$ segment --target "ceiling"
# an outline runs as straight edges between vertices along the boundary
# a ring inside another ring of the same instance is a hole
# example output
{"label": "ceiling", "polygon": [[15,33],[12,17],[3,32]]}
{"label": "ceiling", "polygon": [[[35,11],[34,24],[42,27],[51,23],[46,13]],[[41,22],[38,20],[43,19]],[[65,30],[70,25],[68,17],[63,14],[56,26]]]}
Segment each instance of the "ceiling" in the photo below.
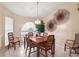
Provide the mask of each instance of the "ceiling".
{"label": "ceiling", "polygon": [[[7,8],[11,10],[13,12],[18,15],[31,17],[36,18],[37,16],[37,2],[3,2],[2,4]],[[39,2],[38,5],[38,14],[39,18],[41,18],[47,16],[50,12],[55,10],[57,7],[61,6],[65,3],[67,2]]]}

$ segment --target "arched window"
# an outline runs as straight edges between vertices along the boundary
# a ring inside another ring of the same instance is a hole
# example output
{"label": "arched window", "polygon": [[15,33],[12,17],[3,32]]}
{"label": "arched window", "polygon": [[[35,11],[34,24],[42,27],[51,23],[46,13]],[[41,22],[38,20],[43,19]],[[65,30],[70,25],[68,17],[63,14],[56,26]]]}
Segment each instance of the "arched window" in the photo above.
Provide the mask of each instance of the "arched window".
{"label": "arched window", "polygon": [[24,36],[26,34],[24,33],[31,32],[36,32],[37,31],[36,28],[35,24],[32,22],[28,22],[24,24],[21,30],[21,36]]}
{"label": "arched window", "polygon": [[29,32],[36,32],[36,28],[34,23],[30,22],[28,22],[24,24],[22,28],[22,31]]}

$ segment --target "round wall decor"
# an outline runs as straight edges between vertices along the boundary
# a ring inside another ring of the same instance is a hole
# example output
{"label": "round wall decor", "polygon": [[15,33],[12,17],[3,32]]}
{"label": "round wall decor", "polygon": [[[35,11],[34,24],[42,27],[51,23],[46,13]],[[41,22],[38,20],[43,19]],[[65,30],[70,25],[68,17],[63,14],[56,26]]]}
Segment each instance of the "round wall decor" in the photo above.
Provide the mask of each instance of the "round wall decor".
{"label": "round wall decor", "polygon": [[47,27],[48,31],[54,31],[56,28],[56,24],[52,21],[54,20],[49,20],[47,23]]}
{"label": "round wall decor", "polygon": [[54,18],[56,20],[57,24],[61,24],[65,22],[69,19],[70,15],[70,12],[68,10],[64,9],[60,9],[55,13]]}

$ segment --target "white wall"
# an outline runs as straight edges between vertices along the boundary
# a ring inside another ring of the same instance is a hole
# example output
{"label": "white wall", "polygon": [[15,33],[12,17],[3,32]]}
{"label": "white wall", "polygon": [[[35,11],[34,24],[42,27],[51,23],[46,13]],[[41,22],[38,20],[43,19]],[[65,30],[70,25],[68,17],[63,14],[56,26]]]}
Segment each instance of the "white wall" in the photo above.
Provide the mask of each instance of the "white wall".
{"label": "white wall", "polygon": [[69,3],[65,4],[58,8],[54,11],[47,17],[42,20],[47,20],[45,22],[46,24],[48,20],[53,19],[53,17],[55,13],[58,9],[65,9],[69,11],[70,12],[70,16],[69,20],[65,23],[61,25],[57,25],[57,29],[55,31],[49,32],[46,28],[46,31],[50,34],[55,34],[56,41],[56,45],[57,44],[62,47],[65,47],[63,46],[65,42],[67,39],[74,40],[75,34],[75,33],[79,33],[79,11],[77,9],[77,3]]}

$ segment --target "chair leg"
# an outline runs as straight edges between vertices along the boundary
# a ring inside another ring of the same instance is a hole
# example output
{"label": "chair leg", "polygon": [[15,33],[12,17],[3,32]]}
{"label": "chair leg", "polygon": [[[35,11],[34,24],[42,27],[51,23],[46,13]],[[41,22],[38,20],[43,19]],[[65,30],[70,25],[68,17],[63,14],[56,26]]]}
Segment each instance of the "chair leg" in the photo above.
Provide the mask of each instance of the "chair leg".
{"label": "chair leg", "polygon": [[14,45],[14,50],[16,50],[16,43],[12,44]]}
{"label": "chair leg", "polygon": [[55,44],[53,49],[54,51],[54,55],[55,53]]}
{"label": "chair leg", "polygon": [[26,49],[25,53],[27,53],[28,48],[30,48],[27,43],[27,48],[26,45],[25,40],[24,42],[24,50],[26,47]]}
{"label": "chair leg", "polygon": [[28,57],[30,57],[31,49],[31,48],[30,46]]}
{"label": "chair leg", "polygon": [[9,42],[8,48],[9,50],[10,44]]}
{"label": "chair leg", "polygon": [[71,53],[72,49],[70,47],[70,52],[69,56],[71,56]]}
{"label": "chair leg", "polygon": [[27,53],[28,47],[28,45],[25,52],[26,53]]}
{"label": "chair leg", "polygon": [[47,51],[45,51],[45,57],[47,57]]}
{"label": "chair leg", "polygon": [[27,47],[25,53],[27,53],[28,48]]}
{"label": "chair leg", "polygon": [[20,40],[19,42],[19,48],[20,46]]}
{"label": "chair leg", "polygon": [[24,48],[25,50],[25,46],[26,42],[25,44],[25,38],[24,41]]}
{"label": "chair leg", "polygon": [[66,45],[65,43],[64,50],[65,52],[66,50]]}
{"label": "chair leg", "polygon": [[76,54],[76,48],[74,49],[75,51]]}
{"label": "chair leg", "polygon": [[54,52],[55,54],[54,50],[51,49],[52,58],[53,56],[54,58]]}

